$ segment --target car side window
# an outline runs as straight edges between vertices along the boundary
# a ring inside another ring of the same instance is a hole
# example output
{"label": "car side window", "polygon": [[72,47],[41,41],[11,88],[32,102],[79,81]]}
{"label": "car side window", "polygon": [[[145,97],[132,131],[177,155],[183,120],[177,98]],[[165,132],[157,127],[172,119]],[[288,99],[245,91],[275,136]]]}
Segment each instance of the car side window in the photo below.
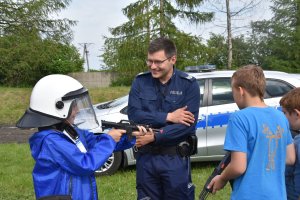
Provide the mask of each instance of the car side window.
{"label": "car side window", "polygon": [[216,79],[212,79],[212,105],[218,105],[225,104],[234,103],[231,86],[231,79],[229,78],[214,78]]}
{"label": "car side window", "polygon": [[200,94],[200,106],[204,105],[203,104],[204,91],[205,85],[205,79],[199,79],[201,80],[197,80],[198,84],[199,84]]}
{"label": "car side window", "polygon": [[284,95],[288,92],[294,88],[289,84],[280,80],[270,79],[266,79],[266,91],[265,98],[267,98],[280,97]]}

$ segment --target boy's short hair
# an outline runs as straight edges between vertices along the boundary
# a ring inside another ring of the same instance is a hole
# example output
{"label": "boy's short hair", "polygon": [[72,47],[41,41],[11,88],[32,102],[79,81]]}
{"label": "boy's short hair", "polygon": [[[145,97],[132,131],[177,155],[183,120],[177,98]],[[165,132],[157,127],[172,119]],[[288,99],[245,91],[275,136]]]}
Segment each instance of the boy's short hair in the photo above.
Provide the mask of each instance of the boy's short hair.
{"label": "boy's short hair", "polygon": [[241,87],[245,89],[251,96],[259,96],[261,100],[263,100],[266,84],[265,77],[263,71],[261,67],[256,65],[247,65],[240,68],[233,74],[232,79],[235,79],[233,87],[237,87],[235,88]]}
{"label": "boy's short hair", "polygon": [[173,56],[177,54],[176,46],[175,46],[174,42],[169,39],[161,37],[161,38],[154,39],[150,44],[148,49],[148,53],[151,54],[152,54],[159,51],[164,50],[166,56],[169,57]]}
{"label": "boy's short hair", "polygon": [[300,111],[300,88],[298,87],[293,89],[287,93],[281,98],[280,102],[279,102],[282,107],[290,114],[296,109]]}

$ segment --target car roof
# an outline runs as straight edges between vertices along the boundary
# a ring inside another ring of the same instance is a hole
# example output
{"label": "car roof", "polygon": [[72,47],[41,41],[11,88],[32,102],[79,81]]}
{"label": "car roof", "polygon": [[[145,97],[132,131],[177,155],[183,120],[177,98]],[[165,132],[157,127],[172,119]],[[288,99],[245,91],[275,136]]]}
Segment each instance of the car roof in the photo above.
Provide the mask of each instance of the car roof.
{"label": "car roof", "polygon": [[[235,71],[236,70],[227,70],[221,71],[223,70],[216,70],[218,71],[205,72],[201,72],[191,73],[189,72],[188,74],[193,76],[198,79],[206,78],[219,77],[231,77]],[[295,74],[290,74],[285,72],[277,71],[269,71],[265,70],[264,73],[267,78],[271,78],[286,77],[295,77]]]}

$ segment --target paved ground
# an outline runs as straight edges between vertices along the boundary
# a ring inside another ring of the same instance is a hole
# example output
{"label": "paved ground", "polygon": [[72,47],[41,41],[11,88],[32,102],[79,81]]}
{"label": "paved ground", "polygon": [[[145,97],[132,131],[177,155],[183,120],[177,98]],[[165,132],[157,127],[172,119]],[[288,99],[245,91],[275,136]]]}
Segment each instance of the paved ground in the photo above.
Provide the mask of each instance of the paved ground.
{"label": "paved ground", "polygon": [[32,133],[36,132],[36,129],[28,129],[24,130],[14,127],[5,127],[7,126],[1,127],[0,125],[0,143],[26,143],[28,142],[28,138],[30,137]]}

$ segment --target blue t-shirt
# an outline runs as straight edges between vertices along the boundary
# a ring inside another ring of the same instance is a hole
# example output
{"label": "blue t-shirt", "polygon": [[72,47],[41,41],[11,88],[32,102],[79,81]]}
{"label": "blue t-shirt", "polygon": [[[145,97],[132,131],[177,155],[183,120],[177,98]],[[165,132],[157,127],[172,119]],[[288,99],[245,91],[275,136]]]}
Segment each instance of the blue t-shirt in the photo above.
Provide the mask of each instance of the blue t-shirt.
{"label": "blue t-shirt", "polygon": [[295,135],[294,141],[296,152],[296,161],[294,165],[292,166],[287,166],[285,174],[286,176],[286,184],[287,196],[288,200],[298,200],[300,197],[300,136],[299,133],[296,137]]}
{"label": "blue t-shirt", "polygon": [[284,175],[285,170],[286,152],[287,145],[292,144],[292,139],[287,119],[282,112],[270,107],[258,108],[260,107],[249,107],[232,114],[227,127],[225,140],[224,149],[230,151],[244,152],[247,156],[247,168],[244,174],[234,180],[233,189],[231,196],[231,200],[286,200],[285,178]]}

